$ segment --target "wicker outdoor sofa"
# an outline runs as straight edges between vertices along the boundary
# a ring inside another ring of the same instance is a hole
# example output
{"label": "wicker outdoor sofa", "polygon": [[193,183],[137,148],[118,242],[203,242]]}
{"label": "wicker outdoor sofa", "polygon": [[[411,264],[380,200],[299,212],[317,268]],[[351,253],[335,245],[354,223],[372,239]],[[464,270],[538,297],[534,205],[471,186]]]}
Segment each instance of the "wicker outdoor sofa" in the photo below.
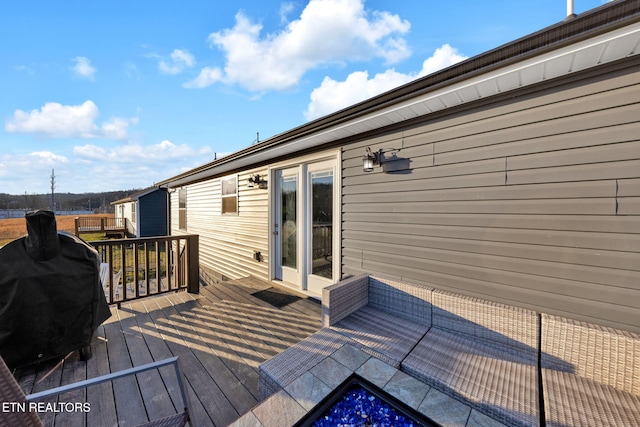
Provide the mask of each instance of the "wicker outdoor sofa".
{"label": "wicker outdoor sofa", "polygon": [[640,335],[539,313],[533,311],[434,289],[425,286],[362,275],[344,280],[323,290],[323,329],[260,365],[260,394],[261,400],[282,389],[344,344],[348,343],[417,378],[446,394],[509,426],[625,426],[640,425]]}

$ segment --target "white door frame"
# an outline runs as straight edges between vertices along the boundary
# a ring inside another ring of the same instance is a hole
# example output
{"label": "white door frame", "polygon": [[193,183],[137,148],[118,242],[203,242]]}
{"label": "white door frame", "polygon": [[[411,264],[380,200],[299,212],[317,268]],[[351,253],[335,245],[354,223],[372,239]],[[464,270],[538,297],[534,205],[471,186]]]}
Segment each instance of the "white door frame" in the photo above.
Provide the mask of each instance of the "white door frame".
{"label": "white door frame", "polygon": [[[269,246],[270,250],[269,263],[269,279],[278,281],[293,288],[315,296],[321,296],[322,288],[340,280],[341,272],[341,150],[333,150],[329,152],[300,157],[294,160],[274,164],[269,167],[269,179],[271,183],[269,187]],[[326,168],[333,164],[333,218],[332,279],[329,279],[311,275],[311,262],[310,258],[311,233],[309,216],[311,208],[307,195],[311,193],[309,179],[310,171]],[[297,219],[298,225],[298,270],[294,276],[289,276],[290,281],[283,278],[280,269],[279,234],[274,234],[276,230],[275,225],[280,214],[278,204],[279,180],[280,172],[284,170],[289,172],[298,169],[298,188],[299,198]]]}
{"label": "white door frame", "polygon": [[[302,198],[304,186],[304,176],[301,170],[301,166],[282,169],[277,169],[273,171],[271,180],[274,184],[274,192],[272,200],[273,212],[272,230],[273,244],[273,255],[274,278],[303,289],[304,260],[300,256],[301,252],[300,245],[304,244],[303,228],[305,211]],[[296,218],[295,227],[293,223],[283,224],[282,219],[281,192],[282,188],[281,179],[283,178],[288,179],[295,180],[296,190],[296,207],[295,214]],[[287,239],[291,241],[292,236],[295,243],[296,263],[295,267],[282,265],[282,255],[283,239]]]}

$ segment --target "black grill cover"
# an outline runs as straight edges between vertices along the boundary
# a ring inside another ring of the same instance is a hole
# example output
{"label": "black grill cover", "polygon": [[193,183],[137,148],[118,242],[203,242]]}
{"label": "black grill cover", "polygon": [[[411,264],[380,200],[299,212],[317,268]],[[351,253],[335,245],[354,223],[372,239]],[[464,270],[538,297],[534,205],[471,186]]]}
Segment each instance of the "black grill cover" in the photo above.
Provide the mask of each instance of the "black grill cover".
{"label": "black grill cover", "polygon": [[27,365],[38,361],[66,355],[70,352],[89,346],[95,329],[111,315],[100,282],[98,253],[89,245],[75,236],[64,232],[58,232],[54,213],[49,211],[36,211],[26,215],[28,235],[12,242],[0,249],[0,354],[10,367]]}

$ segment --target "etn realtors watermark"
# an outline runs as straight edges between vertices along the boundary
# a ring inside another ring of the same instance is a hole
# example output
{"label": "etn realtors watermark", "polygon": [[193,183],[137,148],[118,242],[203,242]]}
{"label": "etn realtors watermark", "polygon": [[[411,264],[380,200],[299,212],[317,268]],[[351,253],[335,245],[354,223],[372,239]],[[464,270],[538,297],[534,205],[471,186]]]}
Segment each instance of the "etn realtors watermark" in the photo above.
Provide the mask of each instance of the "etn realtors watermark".
{"label": "etn realtors watermark", "polygon": [[4,413],[27,412],[52,413],[65,413],[90,412],[91,408],[90,403],[72,402],[1,402],[1,412]]}

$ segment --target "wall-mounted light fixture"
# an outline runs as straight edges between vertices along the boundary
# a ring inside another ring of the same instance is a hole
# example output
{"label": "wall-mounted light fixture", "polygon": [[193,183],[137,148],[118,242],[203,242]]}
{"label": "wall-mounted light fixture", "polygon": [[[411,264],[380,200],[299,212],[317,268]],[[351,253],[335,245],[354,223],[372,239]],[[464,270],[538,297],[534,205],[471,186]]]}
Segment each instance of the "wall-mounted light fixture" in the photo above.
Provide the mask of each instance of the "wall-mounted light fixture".
{"label": "wall-mounted light fixture", "polygon": [[369,172],[373,171],[374,166],[380,165],[381,155],[380,149],[373,154],[369,146],[368,148],[367,146],[365,154],[363,157],[363,172]]}
{"label": "wall-mounted light fixture", "polygon": [[258,185],[258,188],[263,189],[267,189],[267,181],[261,178],[259,174],[256,174],[248,179],[248,188],[254,188],[255,185]]}

